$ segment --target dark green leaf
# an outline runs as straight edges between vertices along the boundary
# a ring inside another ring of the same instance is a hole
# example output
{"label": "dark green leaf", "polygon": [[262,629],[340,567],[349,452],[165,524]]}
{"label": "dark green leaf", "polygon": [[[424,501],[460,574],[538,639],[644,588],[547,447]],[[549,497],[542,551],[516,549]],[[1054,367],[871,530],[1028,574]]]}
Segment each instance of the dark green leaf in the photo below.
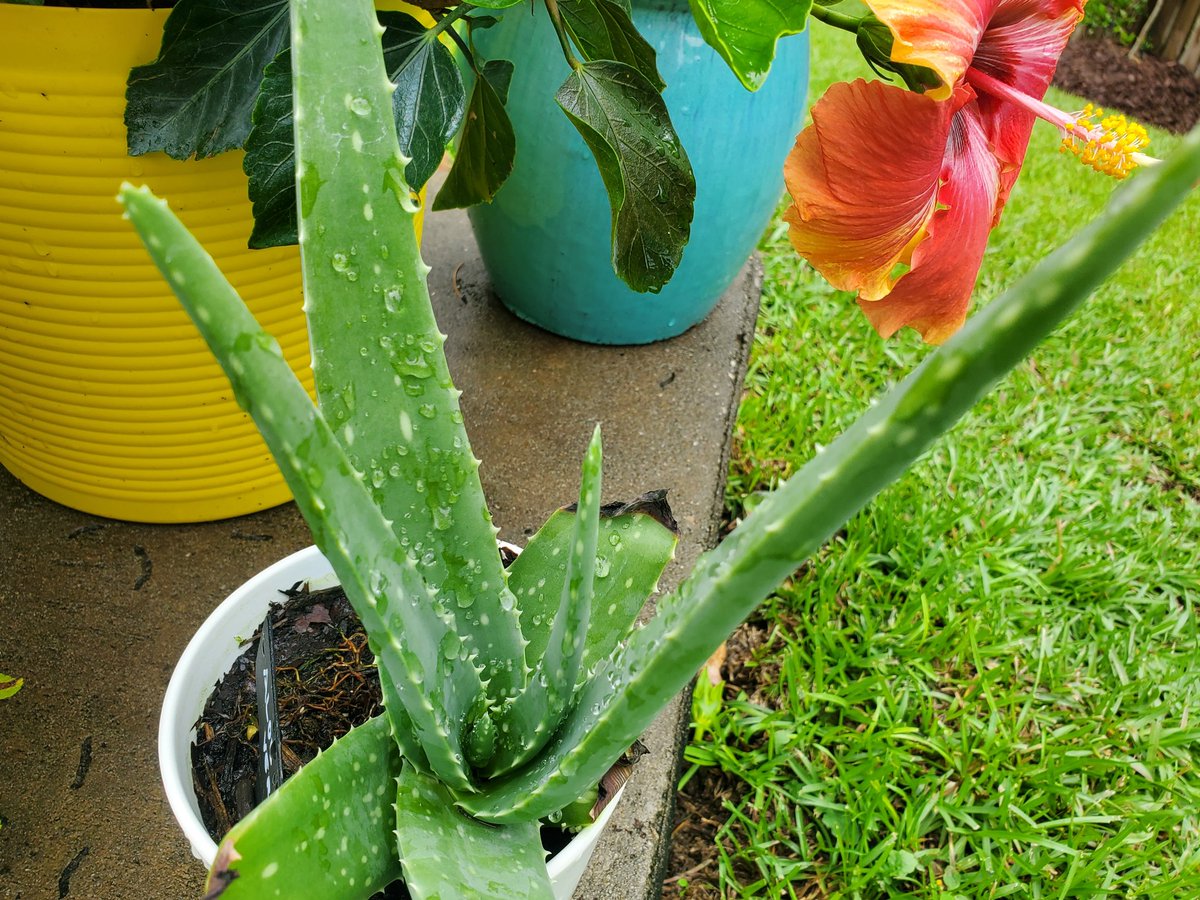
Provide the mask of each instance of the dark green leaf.
{"label": "dark green leaf", "polygon": [[776,42],[780,37],[804,31],[811,6],[811,0],[689,0],[694,18],[703,37],[726,61],[747,90],[757,90],[765,80],[775,55]]}
{"label": "dark green leaf", "polygon": [[666,86],[657,70],[655,51],[638,32],[631,19],[629,9],[615,0],[560,0],[559,7],[564,24],[583,57],[588,60],[613,60],[625,63],[638,70],[660,91]]}
{"label": "dark green leaf", "polygon": [[253,116],[253,127],[245,143],[243,169],[248,177],[248,193],[252,204],[254,225],[249,241],[251,249],[294,244],[298,241],[295,196],[295,171],[290,52],[286,47],[267,68]]}
{"label": "dark green leaf", "polygon": [[393,105],[401,150],[412,159],[405,169],[405,179],[415,191],[424,185],[440,164],[447,145],[458,131],[463,119],[466,96],[461,74],[449,49],[414,18],[398,12],[379,12],[379,19],[387,28],[383,39],[385,63],[391,80],[396,84]]}
{"label": "dark green leaf", "polygon": [[868,14],[860,20],[856,38],[856,42],[864,58],[874,71],[883,78],[889,81],[893,80],[887,73],[894,73],[900,76],[910,90],[920,93],[939,87],[941,83],[940,77],[933,71],[925,67],[894,62],[891,58],[894,38],[889,28],[872,15]]}
{"label": "dark green leaf", "polygon": [[493,27],[501,20],[494,16],[474,15],[465,20],[469,22],[472,29],[485,29]]}
{"label": "dark green leaf", "polygon": [[673,274],[689,236],[695,196],[695,181],[688,160],[670,120],[665,104],[653,85],[637,70],[618,61],[585,62],[569,76],[557,93],[557,100],[591,149],[606,187],[612,211],[612,258],[614,270],[633,290],[658,292]]}
{"label": "dark green leaf", "polygon": [[514,64],[506,60],[491,60],[484,63],[482,71],[484,76],[488,81],[502,104],[507,104],[508,96],[514,70]]}
{"label": "dark green leaf", "polygon": [[499,827],[488,825],[466,816],[456,808],[454,798],[442,783],[405,764],[397,781],[396,806],[396,837],[406,885],[414,898],[510,898],[514,900],[548,900],[553,896],[537,821]]}
{"label": "dark green leaf", "polygon": [[511,172],[515,155],[515,137],[504,104],[513,67],[511,62],[492,60],[482,69],[481,76],[476,78],[468,106],[466,121],[454,163],[433,204],[435,210],[466,207],[491,200]]}
{"label": "dark green leaf", "polygon": [[[449,50],[427,32],[423,25],[403,13],[381,12],[378,19],[387,27],[382,40],[389,77],[398,84],[392,100],[401,150],[412,159],[404,174],[414,190],[422,187],[440,163],[446,145],[461,125],[466,94],[461,76]],[[297,243],[290,52],[285,48],[267,69],[253,117],[253,127],[246,141],[243,167],[247,175],[255,222],[248,246],[256,249]]]}
{"label": "dark green leaf", "polygon": [[177,159],[208,157],[242,145],[251,129],[251,116],[265,67],[273,60],[288,38],[288,8],[286,0],[180,0],[167,18],[160,55],[154,63],[133,68],[128,81],[125,120],[129,150],[133,156],[160,150]]}

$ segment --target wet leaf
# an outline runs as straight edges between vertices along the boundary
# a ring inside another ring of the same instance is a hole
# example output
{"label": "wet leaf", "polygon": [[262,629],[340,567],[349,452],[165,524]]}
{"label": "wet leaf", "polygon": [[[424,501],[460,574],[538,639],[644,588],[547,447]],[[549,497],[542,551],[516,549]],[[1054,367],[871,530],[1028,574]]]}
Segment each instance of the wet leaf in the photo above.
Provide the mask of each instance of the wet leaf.
{"label": "wet leaf", "polygon": [[160,57],[152,63],[132,69],[128,82],[125,118],[129,151],[134,156],[161,149],[175,159],[205,158],[242,145],[250,132],[252,111],[264,71],[287,41],[289,27],[287,0],[265,0],[250,5],[241,0],[181,0],[173,8],[165,25]]}
{"label": "wet leaf", "polygon": [[655,51],[637,30],[631,19],[629,8],[614,0],[560,0],[559,9],[568,32],[586,60],[613,60],[625,63],[636,69],[660,91],[666,86],[657,70]]}
{"label": "wet leaf", "polygon": [[440,164],[447,145],[458,131],[463,120],[466,96],[461,74],[450,50],[413,18],[400,13],[380,12],[379,19],[387,28],[384,38],[384,58],[389,77],[397,87],[392,99],[401,150],[412,159],[405,169],[405,178],[411,188],[417,190],[425,184]]}
{"label": "wet leaf", "polygon": [[515,136],[504,103],[513,70],[512,62],[494,59],[485,65],[475,82],[468,105],[465,124],[454,163],[433,204],[435,210],[467,207],[483,202],[490,202],[511,172],[516,150]]}
{"label": "wet leaf", "polygon": [[455,807],[455,797],[441,784],[405,763],[397,783],[396,802],[396,838],[407,887],[416,898],[504,897],[513,900],[547,900],[553,896],[536,821],[501,827],[489,825],[466,816]]}
{"label": "wet leaf", "polygon": [[607,191],[612,212],[612,259],[615,272],[634,290],[658,292],[677,268],[689,235],[695,196],[695,180],[689,163],[660,94],[642,74],[630,66],[612,60],[582,63],[559,89],[556,99],[591,149]]}
{"label": "wet leaf", "polygon": [[805,29],[812,0],[689,0],[694,18],[703,37],[725,60],[747,90],[755,91],[764,83],[773,60],[778,39],[786,35],[799,33]]}

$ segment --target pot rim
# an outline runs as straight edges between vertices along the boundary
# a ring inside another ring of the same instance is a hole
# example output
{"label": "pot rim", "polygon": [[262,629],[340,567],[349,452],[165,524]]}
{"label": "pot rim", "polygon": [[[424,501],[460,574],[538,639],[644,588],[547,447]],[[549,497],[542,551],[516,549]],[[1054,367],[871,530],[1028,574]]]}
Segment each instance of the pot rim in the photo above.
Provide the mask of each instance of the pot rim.
{"label": "pot rim", "polygon": [[[189,641],[173,671],[163,701],[158,730],[158,756],[161,779],[172,812],[196,858],[210,868],[218,848],[202,822],[192,783],[191,747],[198,718],[212,687],[224,674],[240,652],[241,636],[252,634],[265,613],[266,605],[275,599],[281,589],[305,580],[321,587],[336,583],[331,566],[316,546],[309,546],[280,560],[250,578],[226,597],[208,616]],[[592,824],[581,830],[562,851],[548,861],[547,866],[552,881],[561,881],[578,869],[577,880],[623,792],[623,787]],[[518,547],[500,542],[518,553]]]}

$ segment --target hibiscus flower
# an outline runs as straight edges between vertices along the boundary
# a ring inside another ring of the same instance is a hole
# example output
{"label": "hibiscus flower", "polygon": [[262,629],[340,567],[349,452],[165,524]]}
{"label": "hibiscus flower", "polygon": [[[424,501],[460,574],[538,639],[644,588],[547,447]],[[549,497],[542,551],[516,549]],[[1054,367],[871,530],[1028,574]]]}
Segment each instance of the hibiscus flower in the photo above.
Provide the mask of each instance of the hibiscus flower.
{"label": "hibiscus flower", "polygon": [[990,230],[995,226],[1021,168],[1035,118],[1047,119],[1064,133],[1064,145],[1094,167],[1120,177],[1144,158],[1145,132],[1116,116],[1097,122],[1086,114],[1068,115],[1042,102],[1062,50],[1083,11],[1081,0],[867,0],[874,16],[893,33],[891,61],[930,70],[941,84],[921,94],[879,82],[836,83],[812,109],[812,124],[799,135],[784,172],[793,203],[785,215],[794,247],[836,288],[856,292],[860,306],[883,338],[908,325],[917,329],[928,343],[941,343],[963,324]]}

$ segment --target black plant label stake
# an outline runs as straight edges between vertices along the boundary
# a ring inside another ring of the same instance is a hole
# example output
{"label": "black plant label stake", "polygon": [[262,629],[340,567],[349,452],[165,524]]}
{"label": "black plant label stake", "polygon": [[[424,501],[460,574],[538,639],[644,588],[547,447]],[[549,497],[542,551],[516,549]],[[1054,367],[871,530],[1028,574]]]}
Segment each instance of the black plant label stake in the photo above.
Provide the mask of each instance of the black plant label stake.
{"label": "black plant label stake", "polygon": [[268,613],[261,630],[255,665],[256,698],[259,728],[258,732],[260,752],[258,774],[256,781],[256,800],[261,803],[283,782],[282,749],[277,698],[273,644],[273,629],[270,612]]}

